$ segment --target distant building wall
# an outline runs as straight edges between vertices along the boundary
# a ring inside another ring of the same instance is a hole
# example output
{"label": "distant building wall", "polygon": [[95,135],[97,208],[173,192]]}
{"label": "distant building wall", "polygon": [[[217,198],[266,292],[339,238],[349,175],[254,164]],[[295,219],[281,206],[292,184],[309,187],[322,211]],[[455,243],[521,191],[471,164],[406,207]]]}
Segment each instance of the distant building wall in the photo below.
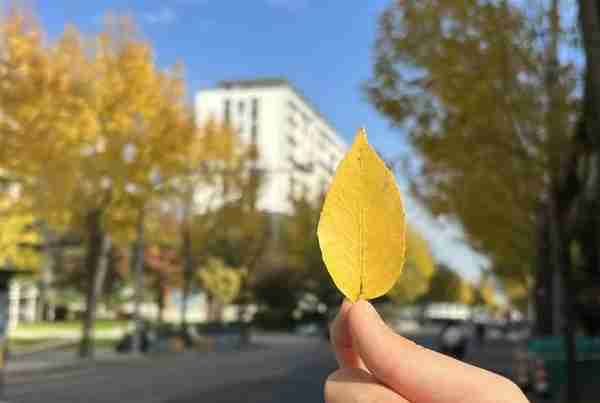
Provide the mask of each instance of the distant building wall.
{"label": "distant building wall", "polygon": [[318,111],[288,81],[280,79],[258,79],[237,81],[222,82],[216,88],[204,90],[197,93],[195,101],[196,120],[199,125],[211,120],[231,125],[238,133],[243,142],[256,144],[259,154],[258,167],[263,170],[265,182],[257,201],[257,207],[262,211],[279,214],[290,214],[292,206],[289,199],[291,195],[297,196],[304,194],[313,200],[325,191],[330,182],[336,167],[346,151],[347,146],[336,131]]}
{"label": "distant building wall", "polygon": [[14,329],[20,322],[31,322],[36,320],[36,310],[39,291],[37,285],[31,281],[16,279],[10,280],[9,291],[9,316],[8,329]]}

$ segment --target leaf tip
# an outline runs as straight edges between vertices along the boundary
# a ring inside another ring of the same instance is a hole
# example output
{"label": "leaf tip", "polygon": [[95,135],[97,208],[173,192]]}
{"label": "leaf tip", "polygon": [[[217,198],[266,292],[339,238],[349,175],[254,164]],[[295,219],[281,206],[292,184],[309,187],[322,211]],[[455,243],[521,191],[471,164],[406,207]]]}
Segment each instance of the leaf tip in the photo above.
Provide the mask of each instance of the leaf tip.
{"label": "leaf tip", "polygon": [[368,144],[367,134],[366,127],[362,127],[357,130],[357,132],[355,138],[355,144],[360,144],[360,145],[364,144]]}

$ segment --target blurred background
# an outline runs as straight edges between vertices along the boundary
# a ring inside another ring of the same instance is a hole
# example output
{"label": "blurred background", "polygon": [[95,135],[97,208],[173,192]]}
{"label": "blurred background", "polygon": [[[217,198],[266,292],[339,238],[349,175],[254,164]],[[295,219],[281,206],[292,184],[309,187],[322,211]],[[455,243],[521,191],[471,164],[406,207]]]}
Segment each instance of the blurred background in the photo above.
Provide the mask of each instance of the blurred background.
{"label": "blurred background", "polygon": [[0,1],[0,324],[2,397],[11,402],[118,401],[137,402],[233,402],[322,401],[323,380],[336,366],[328,345],[328,324],[342,301],[322,262],[316,231],[322,201],[338,164],[348,150],[357,128],[365,126],[372,144],[396,176],[408,212],[407,263],[397,284],[374,304],[392,328],[423,345],[505,375],[521,386],[534,402],[598,402],[600,358],[600,7],[596,0],[382,0],[363,2],[296,0],[213,1],[198,0],[6,1]]}

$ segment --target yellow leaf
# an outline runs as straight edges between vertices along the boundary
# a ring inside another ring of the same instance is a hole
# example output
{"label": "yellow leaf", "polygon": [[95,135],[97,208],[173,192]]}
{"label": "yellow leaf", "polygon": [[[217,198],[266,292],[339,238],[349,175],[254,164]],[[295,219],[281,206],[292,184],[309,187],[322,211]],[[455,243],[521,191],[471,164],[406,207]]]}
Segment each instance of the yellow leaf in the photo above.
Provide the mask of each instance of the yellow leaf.
{"label": "yellow leaf", "polygon": [[318,236],[324,262],[335,284],[346,297],[352,301],[378,297],[389,291],[401,273],[405,258],[405,235],[406,229],[403,206],[395,178],[368,143],[365,130],[360,129],[350,150],[339,165],[325,200],[318,227]]}

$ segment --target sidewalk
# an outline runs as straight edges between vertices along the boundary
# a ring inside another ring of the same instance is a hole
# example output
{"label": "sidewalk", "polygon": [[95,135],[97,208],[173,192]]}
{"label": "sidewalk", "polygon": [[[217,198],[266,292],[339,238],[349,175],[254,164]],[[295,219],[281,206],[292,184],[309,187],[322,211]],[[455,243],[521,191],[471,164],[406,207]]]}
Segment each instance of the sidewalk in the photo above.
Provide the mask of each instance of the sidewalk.
{"label": "sidewalk", "polygon": [[[135,361],[147,360],[177,354],[177,351],[157,351],[143,354],[117,353],[114,348],[96,347],[93,358],[80,358],[77,354],[77,340],[57,347],[39,351],[14,354],[6,363],[5,370],[6,378],[19,377],[52,371],[65,371],[92,366],[97,364],[118,363],[127,363]],[[299,336],[290,336],[282,340],[277,334],[271,333],[262,334],[258,333],[252,335],[252,341],[243,349],[257,348],[263,345],[275,345],[283,343],[293,344]],[[213,343],[204,345],[198,343],[192,350],[199,352],[213,351],[219,352],[237,349],[231,346],[231,341],[224,336],[223,340],[218,340]]]}
{"label": "sidewalk", "polygon": [[119,354],[113,350],[105,349],[100,349],[96,350],[93,358],[79,358],[75,349],[60,349],[59,350],[45,351],[14,357],[6,363],[5,374],[9,378],[57,370],[60,371],[83,367],[99,363],[132,361],[146,358],[145,356],[133,354]]}

